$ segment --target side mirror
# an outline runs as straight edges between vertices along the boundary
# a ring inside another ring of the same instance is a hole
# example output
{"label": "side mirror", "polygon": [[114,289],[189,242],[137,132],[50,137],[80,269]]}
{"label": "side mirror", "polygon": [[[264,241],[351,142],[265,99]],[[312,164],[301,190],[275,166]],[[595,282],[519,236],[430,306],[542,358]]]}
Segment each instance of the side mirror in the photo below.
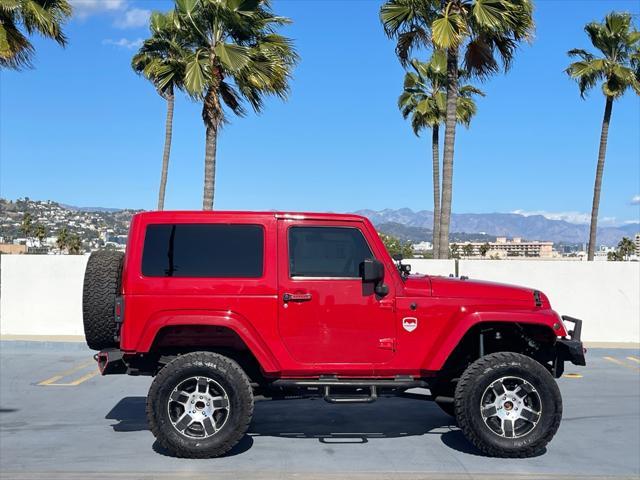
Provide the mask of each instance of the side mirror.
{"label": "side mirror", "polygon": [[384,278],[384,267],[382,263],[376,259],[371,258],[369,259],[365,259],[360,265],[360,275],[363,282],[377,283],[381,282]]}

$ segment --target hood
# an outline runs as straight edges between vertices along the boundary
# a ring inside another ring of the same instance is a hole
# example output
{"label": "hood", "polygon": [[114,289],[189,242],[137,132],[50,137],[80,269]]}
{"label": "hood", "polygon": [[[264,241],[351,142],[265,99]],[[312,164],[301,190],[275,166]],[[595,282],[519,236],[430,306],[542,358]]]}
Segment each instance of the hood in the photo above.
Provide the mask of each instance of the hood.
{"label": "hood", "polygon": [[478,298],[527,302],[528,303],[534,303],[534,289],[518,286],[485,281],[471,280],[461,278],[431,277],[432,296],[436,297],[453,298]]}

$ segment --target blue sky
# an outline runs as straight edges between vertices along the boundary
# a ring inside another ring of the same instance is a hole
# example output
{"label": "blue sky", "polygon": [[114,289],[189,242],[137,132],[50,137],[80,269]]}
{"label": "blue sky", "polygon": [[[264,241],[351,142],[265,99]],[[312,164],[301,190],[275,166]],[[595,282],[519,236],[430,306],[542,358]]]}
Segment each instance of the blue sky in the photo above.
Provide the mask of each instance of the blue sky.
{"label": "blue sky", "polygon": [[[394,56],[394,44],[384,37],[377,15],[381,2],[370,0],[273,0],[274,10],[295,20],[284,32],[294,38],[302,60],[296,70],[289,101],[269,100],[263,114],[235,120],[225,127],[219,139],[216,208],[339,211],[409,207],[413,209],[432,209],[430,134],[417,139],[395,108],[404,73]],[[170,8],[170,0],[76,0],[76,16],[68,25],[69,46],[64,50],[51,42],[33,39],[38,52],[34,70],[0,73],[0,188],[2,197],[48,199],[81,206],[129,207],[151,209],[156,205],[166,105],[150,85],[132,72],[129,65],[136,43],[147,36],[147,10]],[[459,128],[456,147],[453,212],[542,212],[551,217],[585,222],[591,205],[596,156],[605,98],[595,89],[586,101],[580,99],[576,85],[564,75],[568,49],[590,47],[582,26],[614,9],[640,14],[640,3],[635,0],[537,0],[536,5],[536,34],[533,43],[522,47],[511,71],[481,84],[487,95],[478,101],[478,113],[469,130]],[[640,212],[640,101],[629,93],[614,105],[600,212],[602,225],[638,221]],[[173,209],[196,209],[201,207],[204,147],[204,130],[198,105],[181,96],[177,101],[166,207]]]}

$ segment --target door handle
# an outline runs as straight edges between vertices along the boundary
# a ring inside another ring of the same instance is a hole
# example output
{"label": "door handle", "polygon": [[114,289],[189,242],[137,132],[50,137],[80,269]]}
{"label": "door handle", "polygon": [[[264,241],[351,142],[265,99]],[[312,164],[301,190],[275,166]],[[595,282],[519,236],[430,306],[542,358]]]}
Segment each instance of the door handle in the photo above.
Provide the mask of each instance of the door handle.
{"label": "door handle", "polygon": [[395,303],[394,299],[385,299],[387,300],[383,300],[379,301],[379,304],[380,308],[394,310],[395,304]]}
{"label": "door handle", "polygon": [[283,296],[283,300],[285,303],[288,302],[302,302],[309,301],[312,299],[312,295],[310,293],[294,294],[289,293],[285,293]]}

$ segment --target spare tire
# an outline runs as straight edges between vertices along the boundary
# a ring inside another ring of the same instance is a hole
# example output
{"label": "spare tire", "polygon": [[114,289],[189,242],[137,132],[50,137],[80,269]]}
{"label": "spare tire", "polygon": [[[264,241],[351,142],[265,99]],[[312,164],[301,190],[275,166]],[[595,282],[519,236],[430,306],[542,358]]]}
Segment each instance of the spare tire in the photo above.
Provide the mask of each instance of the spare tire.
{"label": "spare tire", "polygon": [[99,350],[117,346],[116,339],[115,304],[116,298],[121,292],[121,279],[124,254],[118,251],[96,251],[91,254],[85,271],[83,293],[83,319],[86,342],[90,349]]}

